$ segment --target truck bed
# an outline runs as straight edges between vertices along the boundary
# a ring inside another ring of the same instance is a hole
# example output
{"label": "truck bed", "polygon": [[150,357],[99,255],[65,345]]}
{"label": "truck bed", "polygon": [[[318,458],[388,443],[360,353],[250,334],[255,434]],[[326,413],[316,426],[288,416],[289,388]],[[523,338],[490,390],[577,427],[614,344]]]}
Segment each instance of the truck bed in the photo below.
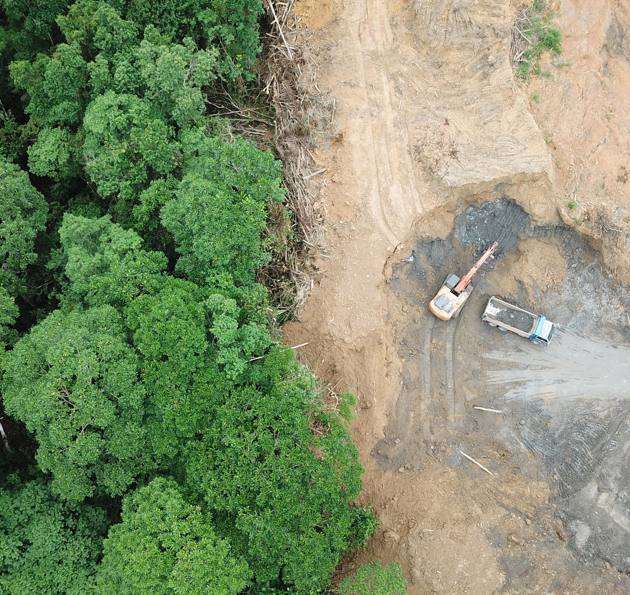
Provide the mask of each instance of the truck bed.
{"label": "truck bed", "polygon": [[501,323],[519,330],[523,333],[530,334],[536,330],[535,327],[538,321],[539,317],[531,314],[519,308],[513,306],[495,298],[492,298],[489,303],[484,313],[487,320],[495,320]]}

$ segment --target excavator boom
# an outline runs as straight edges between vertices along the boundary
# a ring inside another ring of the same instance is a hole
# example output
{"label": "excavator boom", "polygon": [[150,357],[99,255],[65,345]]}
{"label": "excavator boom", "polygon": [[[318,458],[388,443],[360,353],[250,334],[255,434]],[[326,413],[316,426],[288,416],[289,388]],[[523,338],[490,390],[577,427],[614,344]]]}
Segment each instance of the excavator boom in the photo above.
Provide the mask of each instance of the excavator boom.
{"label": "excavator boom", "polygon": [[498,245],[498,242],[494,242],[492,246],[485,252],[477,262],[464,277],[462,277],[453,290],[454,293],[457,294],[461,293],[469,284],[473,277],[481,266],[493,253]]}

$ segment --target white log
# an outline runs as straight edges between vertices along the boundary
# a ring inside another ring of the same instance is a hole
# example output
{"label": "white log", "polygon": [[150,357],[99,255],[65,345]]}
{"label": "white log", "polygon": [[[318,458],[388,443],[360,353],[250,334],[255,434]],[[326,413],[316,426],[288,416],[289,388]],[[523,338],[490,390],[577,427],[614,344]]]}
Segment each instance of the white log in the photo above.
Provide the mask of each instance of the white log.
{"label": "white log", "polygon": [[461,454],[473,463],[482,469],[486,472],[491,475],[493,475],[493,473],[480,463],[473,458],[462,451],[460,451]]}

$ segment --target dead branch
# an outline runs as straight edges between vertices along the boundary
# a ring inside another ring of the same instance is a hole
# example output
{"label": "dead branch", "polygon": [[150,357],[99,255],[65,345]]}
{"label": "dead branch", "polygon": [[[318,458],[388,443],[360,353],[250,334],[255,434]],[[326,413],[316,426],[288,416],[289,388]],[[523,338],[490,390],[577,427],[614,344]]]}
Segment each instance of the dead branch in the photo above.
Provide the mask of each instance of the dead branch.
{"label": "dead branch", "polygon": [[274,8],[273,4],[273,0],[268,0],[267,3],[272,14],[275,22],[277,26],[278,31],[282,39],[287,50],[287,55],[289,60],[293,60],[293,55],[284,35],[283,28],[279,21]]}
{"label": "dead branch", "polygon": [[65,385],[61,384],[59,388],[60,391],[64,393],[67,397],[61,397],[62,402],[63,402],[69,405],[72,409],[76,409],[76,408],[75,404],[70,401],[70,395],[68,390],[65,386]]}
{"label": "dead branch", "polygon": [[[8,440],[4,429],[1,423],[0,424],[0,434],[2,437],[5,446],[9,451],[10,449],[10,448]],[[0,418],[0,419],[4,419],[2,418]]]}
{"label": "dead branch", "polygon": [[480,463],[472,457],[460,450],[460,453],[466,458],[473,463],[479,467],[487,473],[491,475],[493,475],[493,473]]}

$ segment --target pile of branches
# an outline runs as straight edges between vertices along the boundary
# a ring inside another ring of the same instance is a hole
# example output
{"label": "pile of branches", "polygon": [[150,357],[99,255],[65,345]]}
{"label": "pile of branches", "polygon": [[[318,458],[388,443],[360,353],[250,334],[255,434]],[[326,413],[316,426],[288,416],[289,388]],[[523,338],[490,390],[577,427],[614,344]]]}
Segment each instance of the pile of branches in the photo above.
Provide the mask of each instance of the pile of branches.
{"label": "pile of branches", "polygon": [[[285,308],[289,317],[298,317],[312,283],[304,264],[308,254],[312,256],[325,251],[321,233],[322,216],[312,207],[316,201],[317,190],[312,183],[315,176],[324,171],[319,169],[311,151],[315,145],[315,136],[326,133],[334,118],[334,103],[322,94],[313,94],[302,81],[302,69],[308,65],[301,47],[297,45],[298,37],[306,35],[299,27],[299,21],[293,9],[293,0],[286,2],[263,0],[270,27],[265,46],[263,81],[263,90],[275,111],[275,130],[273,145],[278,156],[283,163],[283,174],[288,206],[292,213],[301,238],[299,243],[286,243],[284,261],[291,279],[293,296]],[[271,276],[263,270],[262,275]],[[266,286],[270,279],[264,279]]]}
{"label": "pile of branches", "polygon": [[527,34],[532,30],[533,26],[530,17],[530,13],[533,10],[536,3],[532,2],[530,5],[517,11],[515,15],[514,24],[512,30],[512,35],[510,53],[511,62],[513,67],[517,69],[527,50],[531,47],[532,43],[531,37]]}

